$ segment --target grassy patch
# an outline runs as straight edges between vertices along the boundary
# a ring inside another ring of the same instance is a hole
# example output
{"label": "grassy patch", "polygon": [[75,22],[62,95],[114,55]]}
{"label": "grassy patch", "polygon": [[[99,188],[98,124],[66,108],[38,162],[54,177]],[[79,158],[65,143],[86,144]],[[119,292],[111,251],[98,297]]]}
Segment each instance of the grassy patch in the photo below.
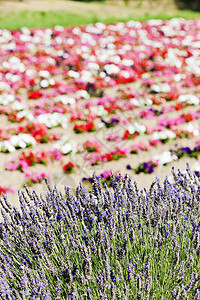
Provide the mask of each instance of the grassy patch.
{"label": "grassy patch", "polygon": [[52,27],[56,25],[68,26],[72,25],[83,25],[91,23],[102,22],[107,23],[111,23],[119,21],[125,22],[131,20],[145,21],[154,18],[158,19],[183,18],[200,18],[200,12],[196,12],[187,10],[177,10],[170,12],[164,12],[155,14],[146,12],[142,13],[136,9],[135,12],[127,17],[114,16],[105,18],[98,16],[98,13],[94,14],[93,12],[83,13],[85,14],[72,13],[65,11],[28,11],[26,10],[22,11],[10,12],[6,14],[0,13],[0,28],[15,29],[19,29],[25,26],[31,28],[48,27]]}

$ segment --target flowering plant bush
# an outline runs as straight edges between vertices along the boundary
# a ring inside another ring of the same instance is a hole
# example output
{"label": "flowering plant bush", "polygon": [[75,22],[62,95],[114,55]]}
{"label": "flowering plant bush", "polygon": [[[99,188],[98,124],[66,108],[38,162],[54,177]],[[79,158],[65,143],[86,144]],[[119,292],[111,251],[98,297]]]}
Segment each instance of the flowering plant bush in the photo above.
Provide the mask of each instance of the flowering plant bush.
{"label": "flowering plant bush", "polygon": [[28,186],[32,186],[33,184],[40,183],[46,178],[51,179],[51,175],[44,172],[35,172],[31,174],[29,173],[25,173],[25,177],[26,179],[25,184]]}
{"label": "flowering plant bush", "polygon": [[4,185],[5,186],[0,186],[0,195],[10,193],[15,193],[15,190],[12,188],[8,186]]}
{"label": "flowering plant bush", "polygon": [[[133,169],[136,174],[138,174],[142,172],[146,174],[150,174],[153,173],[155,168],[159,165],[158,161],[154,161],[150,160],[150,161],[139,164],[139,166],[137,168]],[[127,169],[130,170],[131,168],[131,166],[129,165],[127,165]]]}
{"label": "flowering plant bush", "polygon": [[64,135],[63,135],[59,141],[53,145],[54,148],[59,150],[63,155],[71,154],[71,153],[75,154],[77,151],[77,144],[74,142],[70,142],[68,136]]}
{"label": "flowering plant bush", "polygon": [[87,151],[88,152],[96,152],[100,153],[102,148],[102,144],[97,140],[93,139],[90,139],[83,143],[83,149]]}
{"label": "flowering plant bush", "polygon": [[172,153],[174,153],[178,158],[179,159],[185,156],[187,157],[191,157],[196,158],[200,155],[200,146],[198,146],[200,145],[196,146],[192,149],[189,148],[191,147],[183,147],[175,151],[172,151]]}
{"label": "flowering plant bush", "polygon": [[[149,190],[139,190],[136,184],[125,174],[124,179],[120,173],[117,178],[111,174],[106,174],[112,177],[111,189],[104,183],[103,191],[100,178],[94,176],[92,182],[92,189],[88,192],[81,183],[77,188],[75,196],[71,195],[70,190],[67,186],[64,195],[47,183],[48,191],[45,197],[37,195],[35,191],[31,192],[25,187],[27,194],[23,191],[19,191],[20,210],[10,204],[6,197],[0,199],[3,221],[0,225],[1,259],[0,270],[2,277],[0,283],[1,297],[5,299],[9,297],[21,299],[21,295],[27,299],[32,298],[55,299],[69,299],[73,297],[79,299],[92,299],[106,297],[110,299],[139,299],[152,297],[156,299],[169,298],[192,299],[198,299],[199,291],[199,253],[200,247],[198,226],[199,218],[197,212],[199,208],[199,183],[197,177],[187,168],[186,174],[172,170],[173,180],[171,184],[166,177],[162,187],[158,178],[152,183]],[[184,208],[184,221],[182,208]]]}
{"label": "flowering plant bush", "polygon": [[82,124],[83,125],[77,124],[74,125],[74,129],[75,133],[81,133],[88,132],[92,132],[96,131],[96,128],[94,123],[92,122],[88,122],[86,125]]}
{"label": "flowering plant bush", "polygon": [[109,121],[104,121],[106,120],[101,119],[101,122],[104,123],[106,128],[111,128],[119,124],[120,122],[120,118],[121,120],[120,116],[116,117],[112,117]]}
{"label": "flowering plant bush", "polygon": [[78,165],[73,163],[71,161],[63,165],[62,170],[63,168],[64,173],[70,174],[75,172],[75,168],[79,168],[79,166]]}
{"label": "flowering plant bush", "polygon": [[62,115],[63,114],[56,112],[55,112],[48,114],[50,113],[40,114],[37,118],[38,122],[44,124],[49,128],[56,127],[61,125],[63,128],[67,128],[67,122],[66,117]]}
{"label": "flowering plant bush", "polygon": [[74,171],[74,169],[75,165],[71,162],[69,162],[62,167],[64,172],[67,173],[73,173]]}
{"label": "flowering plant bush", "polygon": [[90,164],[93,165],[97,165],[101,162],[105,162],[117,160],[121,158],[126,157],[130,154],[130,152],[127,148],[123,147],[116,146],[114,150],[111,151],[104,154],[94,153],[86,153],[84,156],[84,160],[86,160],[90,161]]}

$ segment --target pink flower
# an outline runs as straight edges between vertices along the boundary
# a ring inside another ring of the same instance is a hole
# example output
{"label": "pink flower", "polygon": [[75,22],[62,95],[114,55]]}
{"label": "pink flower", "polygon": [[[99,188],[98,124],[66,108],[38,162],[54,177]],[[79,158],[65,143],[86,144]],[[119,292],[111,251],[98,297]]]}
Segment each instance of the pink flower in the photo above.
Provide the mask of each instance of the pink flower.
{"label": "pink flower", "polygon": [[110,176],[111,176],[111,170],[107,170],[102,173],[101,174],[102,177],[106,178]]}
{"label": "pink flower", "polygon": [[159,140],[152,140],[150,139],[149,141],[150,143],[153,147],[159,145],[160,145],[163,143]]}
{"label": "pink flower", "polygon": [[25,178],[30,178],[32,176],[28,173],[26,173],[24,174]]}
{"label": "pink flower", "polygon": [[6,170],[13,171],[13,170],[17,170],[18,166],[18,164],[13,162],[14,163],[11,162],[6,165]]}
{"label": "pink flower", "polygon": [[111,141],[120,141],[121,139],[121,137],[117,136],[115,136],[111,134],[112,135],[107,136],[106,140]]}

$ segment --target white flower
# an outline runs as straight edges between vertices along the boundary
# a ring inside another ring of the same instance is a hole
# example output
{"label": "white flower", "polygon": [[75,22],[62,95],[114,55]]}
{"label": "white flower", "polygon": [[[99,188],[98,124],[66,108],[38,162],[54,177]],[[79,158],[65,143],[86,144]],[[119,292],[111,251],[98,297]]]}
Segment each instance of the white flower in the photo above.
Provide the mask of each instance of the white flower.
{"label": "white flower", "polygon": [[178,55],[180,54],[175,51],[177,50],[173,48],[173,50],[171,47],[169,50],[168,48],[168,53],[166,58],[165,61],[168,64],[172,66],[176,66],[177,68],[181,68],[182,64],[181,60],[178,58],[177,53]]}
{"label": "white flower", "polygon": [[27,134],[20,133],[19,135],[13,135],[10,140],[11,141],[9,141],[12,146],[16,148],[26,148],[26,147],[31,145],[32,146],[36,145],[37,143],[36,141],[31,135]]}
{"label": "white flower", "polygon": [[114,57],[113,55],[110,59],[110,61],[114,63],[114,64],[118,64],[121,60],[120,56],[116,55]]}
{"label": "white flower", "polygon": [[140,107],[141,106],[139,100],[134,98],[131,98],[130,101],[130,103],[136,105],[134,106]]}
{"label": "white flower", "polygon": [[19,30],[25,35],[30,35],[31,33],[31,32],[27,27],[23,27]]}
{"label": "white flower", "polygon": [[[0,89],[1,91],[10,90],[10,85],[4,82],[0,82]],[[2,95],[1,94],[1,96],[2,96]]]}
{"label": "white flower", "polygon": [[162,25],[163,21],[159,19],[150,19],[152,20],[148,20],[147,23],[151,26],[158,26]]}
{"label": "white flower", "polygon": [[5,106],[14,101],[15,99],[15,97],[13,95],[9,94],[3,94],[1,95],[0,96],[0,103],[1,105],[5,105]]}
{"label": "white flower", "polygon": [[145,104],[148,106],[152,105],[153,101],[152,100],[147,98],[146,100],[145,98]]}
{"label": "white flower", "polygon": [[129,59],[124,59],[121,61],[123,65],[129,67],[133,65],[134,64],[133,60]]}
{"label": "white flower", "polygon": [[198,77],[200,74],[200,70],[199,63],[200,65],[200,60],[193,56],[190,57],[185,59],[186,64],[187,64],[186,69],[188,72],[195,73]]}
{"label": "white flower", "polygon": [[68,104],[70,105],[74,105],[76,102],[77,101],[73,98],[66,95],[60,95],[56,97],[55,100],[56,102],[60,102],[61,101],[64,105]]}
{"label": "white flower", "polygon": [[24,117],[29,120],[32,121],[34,120],[34,117],[32,113],[28,110],[24,110],[26,109],[22,110],[17,113],[17,117],[19,118],[23,118]]}
{"label": "white flower", "polygon": [[62,136],[60,140],[52,146],[57,149],[58,149],[64,154],[68,154],[70,153],[75,154],[77,151],[77,144],[75,142],[71,142],[70,144],[68,137],[69,136],[64,136],[66,135]]}
{"label": "white flower", "polygon": [[163,165],[175,160],[179,159],[178,158],[176,155],[172,155],[170,151],[166,151],[162,153],[163,154],[153,156],[153,160],[157,160],[159,161],[159,165]]}
{"label": "white flower", "polygon": [[85,90],[80,90],[76,92],[77,97],[80,97],[84,99],[89,99],[90,97],[89,93]]}
{"label": "white flower", "polygon": [[186,123],[184,127],[186,130],[192,133],[193,133],[194,136],[199,136],[199,126],[197,124],[189,123],[191,122],[187,123]]}
{"label": "white flower", "polygon": [[31,36],[26,36],[28,35],[21,34],[19,38],[22,42],[30,42],[32,40]]}
{"label": "white flower", "polygon": [[47,79],[43,79],[42,81],[41,79],[40,86],[43,88],[47,88],[49,85],[49,81]]}
{"label": "white flower", "polygon": [[60,151],[64,154],[66,154],[72,151],[73,149],[71,144],[69,143],[66,144],[60,147]]}
{"label": "white flower", "polygon": [[36,75],[36,70],[34,69],[27,69],[26,72],[25,72],[27,76],[32,76]]}
{"label": "white flower", "polygon": [[101,78],[105,78],[106,77],[106,73],[104,72],[100,72],[100,74],[99,74]]}
{"label": "white flower", "polygon": [[11,105],[12,109],[13,109],[17,111],[19,111],[25,109],[26,105],[25,107],[25,104],[16,100],[12,103],[12,107]]}
{"label": "white flower", "polygon": [[64,27],[60,25],[57,25],[53,28],[57,31],[63,32],[64,31]]}
{"label": "white flower", "polygon": [[13,56],[8,59],[9,63],[13,64],[17,64],[21,62],[19,58],[15,56]]}
{"label": "white flower", "polygon": [[131,103],[138,107],[144,107],[145,105],[148,106],[152,105],[153,101],[152,103],[152,100],[147,98],[148,99],[144,99],[140,98],[139,99],[132,98],[130,99],[130,103]]}
{"label": "white flower", "polygon": [[174,76],[174,80],[177,82],[181,81],[181,80],[186,78],[186,75],[184,74],[175,74]]}
{"label": "white flower", "polygon": [[104,66],[104,68],[107,73],[107,74],[111,75],[112,74],[116,74],[120,72],[120,68],[114,64],[108,64]]}
{"label": "white flower", "polygon": [[130,134],[134,134],[135,132],[144,133],[146,131],[146,127],[143,125],[139,123],[135,122],[134,124],[129,126],[128,129],[128,130]]}
{"label": "white flower", "polygon": [[71,69],[68,73],[69,76],[73,78],[77,79],[81,76],[80,75],[79,73],[72,70]]}
{"label": "white flower", "polygon": [[99,66],[98,64],[93,62],[89,62],[87,65],[88,68],[92,71],[98,71],[100,67]]}
{"label": "white flower", "polygon": [[4,142],[0,142],[0,152],[14,152],[15,151],[15,147],[11,145],[9,141],[2,141]]}
{"label": "white flower", "polygon": [[55,80],[52,78],[51,77],[48,81],[50,85],[54,85],[55,84]]}
{"label": "white flower", "polygon": [[130,76],[129,72],[125,70],[123,70],[122,69],[121,74],[124,78],[129,78]]}
{"label": "white flower", "polygon": [[160,29],[164,34],[165,36],[169,37],[173,37],[175,34],[176,33],[174,29],[173,31],[173,28],[169,26],[163,25],[165,26],[161,26]]}
{"label": "white flower", "polygon": [[37,117],[38,122],[44,124],[49,128],[55,127],[60,125],[64,128],[67,128],[67,120],[65,116],[64,117],[61,113],[53,112],[55,113],[50,113],[42,114]]}
{"label": "white flower", "polygon": [[101,122],[98,124],[98,128],[102,128],[105,127],[105,123]]}
{"label": "white flower", "polygon": [[66,41],[68,45],[74,45],[75,42],[74,41],[72,38],[67,38]]}
{"label": "white flower", "polygon": [[165,130],[163,131],[159,131],[155,132],[152,134],[152,138],[156,140],[160,140],[167,139],[167,138],[172,139],[176,137],[176,135],[173,131],[169,130]]}
{"label": "white flower", "polygon": [[9,141],[4,141],[0,142],[0,152],[14,152],[16,148],[21,148],[23,149],[30,146],[34,146],[38,143],[36,141],[31,135],[27,134],[20,133],[19,135],[13,135],[10,139]]}
{"label": "white flower", "polygon": [[128,27],[131,27],[139,29],[142,27],[142,23],[141,23],[138,21],[131,20],[126,23]]}
{"label": "white flower", "polygon": [[81,78],[80,79],[84,82],[90,82],[94,79],[92,77],[93,75],[91,71],[90,71],[85,70],[81,71]]}
{"label": "white flower", "polygon": [[104,116],[108,115],[107,109],[106,111],[102,105],[98,105],[100,106],[94,106],[90,108],[91,111],[95,113],[99,116]]}
{"label": "white flower", "polygon": [[16,82],[20,80],[20,76],[12,74],[13,73],[7,73],[5,77],[6,77],[6,79],[11,81],[12,82]]}
{"label": "white flower", "polygon": [[187,103],[195,105],[199,105],[199,101],[200,102],[197,96],[190,94],[183,94],[185,95],[180,95],[178,99],[179,101],[183,102],[187,102]]}
{"label": "white flower", "polygon": [[50,75],[49,71],[45,70],[40,70],[38,74],[39,76],[45,78],[49,78],[50,76]]}
{"label": "white flower", "polygon": [[171,91],[169,90],[171,90],[169,85],[166,83],[161,83],[159,84],[154,84],[151,86],[151,90],[152,92],[161,93],[159,92],[166,93]]}

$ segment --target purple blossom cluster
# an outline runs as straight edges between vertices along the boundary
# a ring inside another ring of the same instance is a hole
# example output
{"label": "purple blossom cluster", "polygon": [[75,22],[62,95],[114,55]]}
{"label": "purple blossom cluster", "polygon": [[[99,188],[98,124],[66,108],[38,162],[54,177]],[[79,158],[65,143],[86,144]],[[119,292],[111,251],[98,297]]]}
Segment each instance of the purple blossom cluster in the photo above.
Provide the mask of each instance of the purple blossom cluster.
{"label": "purple blossom cluster", "polygon": [[0,299],[118,299],[137,299],[200,299],[200,262],[199,258],[200,244],[200,187],[198,179],[187,166],[186,173],[176,172],[172,167],[173,184],[166,178],[162,185],[158,178],[152,183],[149,189],[139,190],[136,182],[132,182],[131,178],[120,174],[116,177],[112,174],[112,184],[110,189],[105,183],[102,187],[101,178],[94,175],[92,187],[89,191],[80,183],[74,196],[66,186],[63,193],[57,190],[56,186],[51,187],[47,181],[47,192],[38,196],[35,191],[30,192],[25,185],[25,191],[19,191],[20,210],[12,206],[4,195],[0,199],[3,221],[0,225]]}

